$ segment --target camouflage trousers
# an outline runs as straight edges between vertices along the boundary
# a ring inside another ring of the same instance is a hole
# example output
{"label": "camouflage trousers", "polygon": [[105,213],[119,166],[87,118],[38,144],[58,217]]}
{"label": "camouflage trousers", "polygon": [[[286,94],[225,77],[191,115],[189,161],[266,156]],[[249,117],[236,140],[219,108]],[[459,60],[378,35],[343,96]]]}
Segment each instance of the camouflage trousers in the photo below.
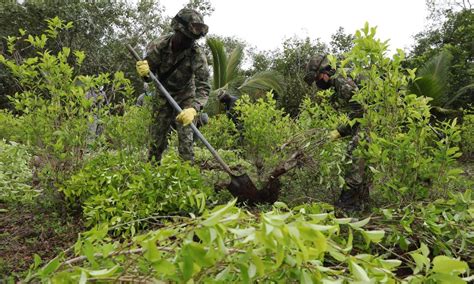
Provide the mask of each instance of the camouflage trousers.
{"label": "camouflage trousers", "polygon": [[187,126],[185,127],[175,121],[178,112],[174,110],[170,104],[164,101],[164,98],[153,98],[152,117],[152,123],[150,127],[150,131],[152,140],[149,155],[150,161],[154,158],[156,162],[160,162],[164,151],[165,151],[168,145],[168,141],[169,135],[172,129],[176,129],[178,136],[178,149],[180,157],[184,160],[193,162],[194,158],[193,145],[193,133],[191,127]]}
{"label": "camouflage trousers", "polygon": [[356,132],[349,143],[346,154],[351,163],[345,172],[345,180],[346,186],[341,193],[337,206],[341,208],[358,210],[363,208],[369,200],[370,179],[365,160],[354,155],[354,152],[359,145],[360,135]]}

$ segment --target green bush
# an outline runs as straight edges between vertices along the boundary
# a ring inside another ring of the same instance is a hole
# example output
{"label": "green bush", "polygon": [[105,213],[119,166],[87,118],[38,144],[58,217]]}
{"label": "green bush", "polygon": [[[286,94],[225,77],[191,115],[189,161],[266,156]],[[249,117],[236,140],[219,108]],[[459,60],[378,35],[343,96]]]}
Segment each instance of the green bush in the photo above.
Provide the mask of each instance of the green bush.
{"label": "green bush", "polygon": [[149,104],[146,104],[142,107],[131,105],[133,106],[124,105],[124,113],[119,115],[109,114],[103,118],[104,128],[104,132],[102,138],[106,140],[104,141],[109,148],[119,150],[127,150],[131,152],[138,150],[146,150],[150,142],[149,128],[151,123],[151,113],[149,108]]}
{"label": "green bush", "polygon": [[242,145],[244,158],[251,161],[256,167],[258,176],[262,177],[264,173],[271,169],[284,159],[286,153],[279,151],[280,146],[298,132],[297,126],[289,116],[282,109],[278,109],[271,93],[267,93],[266,99],[260,98],[256,102],[252,102],[248,96],[243,96],[237,103],[236,110],[239,115],[239,119],[242,125],[242,130],[243,140]]}
{"label": "green bush", "polygon": [[82,205],[86,222],[90,226],[105,222],[114,225],[131,222],[125,229],[132,228],[139,224],[139,220],[159,213],[168,214],[185,212],[186,213],[198,213],[205,208],[206,198],[210,193],[210,189],[204,185],[199,170],[182,161],[172,152],[163,158],[161,166],[155,166],[148,162],[143,162],[139,156],[123,151],[102,153],[89,160],[82,169],[71,177],[61,190],[70,202]]}
{"label": "green bush", "polygon": [[[32,153],[42,161],[39,173],[42,185],[55,191],[71,174],[82,166],[84,154],[89,151],[95,142],[97,133],[91,131],[91,126],[100,122],[99,120],[109,112],[110,107],[106,105],[107,99],[104,95],[112,96],[121,95],[125,97],[129,96],[132,91],[129,80],[125,78],[123,73],[119,72],[112,75],[106,73],[95,76],[84,76],[79,74],[85,56],[83,52],[64,47],[59,51],[54,53],[46,48],[46,42],[56,41],[60,33],[65,33],[73,27],[73,23],[66,23],[57,17],[47,20],[48,28],[40,35],[32,35],[21,29],[19,37],[11,36],[7,38],[7,52],[0,56],[0,64],[4,65],[15,77],[22,90],[9,99],[19,117],[13,117],[6,113],[2,113],[0,122],[7,121],[6,127],[0,127],[1,134],[13,139],[20,139],[22,143],[32,146]],[[24,49],[34,50],[33,56],[16,60]]]}
{"label": "green bush", "polygon": [[8,141],[15,141],[20,143],[24,142],[24,133],[23,128],[24,124],[21,120],[21,118],[16,117],[10,112],[6,110],[0,110],[0,139],[5,139]]}
{"label": "green bush", "polygon": [[225,115],[221,114],[209,118],[209,123],[200,129],[200,130],[204,136],[213,147],[217,149],[236,149],[238,146],[239,134],[234,123]]}
{"label": "green bush", "polygon": [[36,191],[31,187],[32,176],[32,172],[29,166],[31,156],[24,145],[13,142],[6,142],[4,139],[0,141],[0,202],[17,201],[24,201],[31,200],[40,193]]}
{"label": "green bush", "polygon": [[409,202],[416,200],[446,196],[450,184],[462,171],[455,168],[455,159],[460,156],[459,149],[456,145],[460,139],[459,127],[455,121],[444,124],[436,129],[430,126],[430,113],[429,98],[416,96],[408,91],[408,83],[416,78],[415,71],[403,69],[402,64],[406,58],[401,49],[389,59],[386,55],[387,43],[375,38],[376,29],[366,24],[364,28],[355,33],[355,47],[347,54],[347,58],[341,63],[342,67],[350,65],[352,71],[350,75],[354,78],[365,78],[361,82],[361,87],[352,98],[362,106],[365,115],[353,122],[360,122],[360,145],[354,154],[364,158],[367,164],[367,168],[373,173],[373,198],[378,201],[395,202]]}
{"label": "green bush", "polygon": [[347,162],[346,155],[347,139],[342,139],[329,144],[326,138],[329,130],[335,129],[340,122],[347,120],[346,116],[340,112],[337,112],[329,103],[329,98],[333,93],[330,91],[321,91],[316,94],[314,101],[306,97],[302,102],[296,122],[301,132],[297,137],[292,139],[296,143],[307,147],[302,147],[305,155],[305,162],[303,166],[290,172],[285,176],[282,177],[282,182],[283,188],[281,200],[291,205],[301,204],[310,201],[320,201],[333,203],[337,200],[341,187],[345,184],[343,179],[345,163]]}
{"label": "green bush", "polygon": [[474,114],[469,114],[471,115],[465,115],[463,119],[463,122],[461,130],[461,149],[463,153],[466,157],[469,157],[474,155]]}

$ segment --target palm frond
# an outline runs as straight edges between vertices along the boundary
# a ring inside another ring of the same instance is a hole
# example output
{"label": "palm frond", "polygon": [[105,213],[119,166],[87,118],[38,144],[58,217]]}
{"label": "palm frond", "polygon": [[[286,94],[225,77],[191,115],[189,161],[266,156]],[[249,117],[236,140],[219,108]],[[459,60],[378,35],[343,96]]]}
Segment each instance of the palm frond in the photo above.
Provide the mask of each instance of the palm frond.
{"label": "palm frond", "polygon": [[283,93],[284,86],[282,82],[283,82],[283,77],[278,73],[274,71],[264,71],[258,73],[251,77],[246,80],[238,89],[243,92],[250,93],[259,90],[273,90],[277,93]]}
{"label": "palm frond", "polygon": [[217,89],[223,87],[226,83],[227,62],[227,58],[225,50],[224,45],[219,39],[212,38],[207,39],[207,43],[211,51],[213,59],[213,89]]}
{"label": "palm frond", "polygon": [[470,91],[474,90],[474,83],[468,85],[463,87],[456,92],[453,96],[448,99],[444,105],[446,107],[450,106],[453,102],[461,96],[465,94],[469,91]]}
{"label": "palm frond", "polygon": [[444,50],[424,64],[424,66],[419,69],[417,74],[418,78],[410,87],[410,91],[418,95],[434,98],[430,104],[440,106],[447,100],[446,96],[447,84],[447,80],[452,58],[452,54],[448,51]]}
{"label": "palm frond", "polygon": [[429,97],[433,99],[430,103],[432,105],[440,106],[441,104],[442,97],[444,94],[446,87],[442,85],[436,77],[431,75],[427,75],[418,78],[414,83],[411,88],[411,92],[416,94],[420,96],[424,96]]}
{"label": "palm frond", "polygon": [[237,46],[232,52],[229,56],[227,60],[227,66],[226,73],[227,77],[226,78],[226,82],[229,82],[234,80],[238,74],[238,69],[241,62],[243,58],[243,49],[241,46]]}

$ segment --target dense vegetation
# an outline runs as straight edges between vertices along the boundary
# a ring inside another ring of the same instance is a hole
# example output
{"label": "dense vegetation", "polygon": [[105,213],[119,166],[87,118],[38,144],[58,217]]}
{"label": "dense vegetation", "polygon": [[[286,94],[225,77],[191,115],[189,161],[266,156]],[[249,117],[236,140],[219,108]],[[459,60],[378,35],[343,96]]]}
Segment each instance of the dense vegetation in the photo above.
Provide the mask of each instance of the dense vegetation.
{"label": "dense vegetation", "polygon": [[[398,283],[465,283],[474,281],[474,196],[473,189],[474,117],[472,111],[473,55],[469,45],[469,30],[473,29],[472,10],[439,10],[447,16],[441,27],[431,27],[419,36],[411,55],[400,50],[389,56],[386,42],[377,38],[376,29],[367,24],[352,35],[339,28],[329,46],[317,40],[290,38],[276,51],[248,51],[253,64],[247,71],[241,69],[246,44],[232,38],[212,37],[207,41],[209,61],[213,64],[214,85],[207,111],[212,114],[209,123],[200,129],[234,171],[249,174],[260,188],[276,168],[290,164],[291,171],[280,177],[281,189],[277,203],[251,205],[239,203],[225,188],[229,179],[202,144],[195,143],[196,160],[193,165],[178,159],[174,132],[162,163],[158,166],[147,161],[150,115],[149,96],[142,107],[134,104],[142,88],[133,71],[134,60],[125,53],[124,42],[140,47],[159,30],[167,29],[161,6],[151,1],[142,1],[135,6],[121,3],[107,5],[82,3],[55,9],[35,1],[27,1],[23,4],[2,4],[0,20],[5,23],[14,18],[3,36],[0,63],[2,109],[0,117],[0,281],[50,282],[61,283],[158,281],[183,283],[206,282]],[[320,51],[331,52],[331,63],[355,78],[365,78],[353,99],[364,108],[364,117],[358,119],[363,137],[356,154],[367,162],[372,178],[369,207],[360,212],[345,212],[333,206],[344,184],[344,172],[350,162],[346,156],[347,138],[329,143],[326,135],[341,122],[355,123],[330,105],[333,90],[319,91],[303,82],[304,66],[311,56]],[[236,109],[239,125],[222,113],[215,97],[222,88],[239,97]],[[207,1],[191,1],[190,5],[207,14],[213,9]],[[143,14],[156,22],[148,23]],[[147,14],[151,6],[155,14]]]}

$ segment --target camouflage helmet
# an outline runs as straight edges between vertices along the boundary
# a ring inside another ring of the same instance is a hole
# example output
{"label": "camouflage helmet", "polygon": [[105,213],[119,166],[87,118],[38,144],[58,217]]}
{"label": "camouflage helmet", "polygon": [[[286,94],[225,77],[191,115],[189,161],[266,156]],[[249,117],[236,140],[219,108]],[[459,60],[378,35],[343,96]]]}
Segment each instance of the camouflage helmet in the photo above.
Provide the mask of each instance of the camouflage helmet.
{"label": "camouflage helmet", "polygon": [[186,8],[182,8],[176,15],[172,20],[171,25],[173,30],[182,32],[183,34],[192,39],[198,39],[206,35],[208,31],[208,26],[204,24],[203,16],[198,12],[192,9]]}
{"label": "camouflage helmet", "polygon": [[323,71],[329,69],[327,68],[331,68],[330,63],[326,55],[317,55],[313,57],[312,57],[308,63],[306,67],[306,73],[304,79],[305,82],[310,85],[314,82],[316,77]]}

